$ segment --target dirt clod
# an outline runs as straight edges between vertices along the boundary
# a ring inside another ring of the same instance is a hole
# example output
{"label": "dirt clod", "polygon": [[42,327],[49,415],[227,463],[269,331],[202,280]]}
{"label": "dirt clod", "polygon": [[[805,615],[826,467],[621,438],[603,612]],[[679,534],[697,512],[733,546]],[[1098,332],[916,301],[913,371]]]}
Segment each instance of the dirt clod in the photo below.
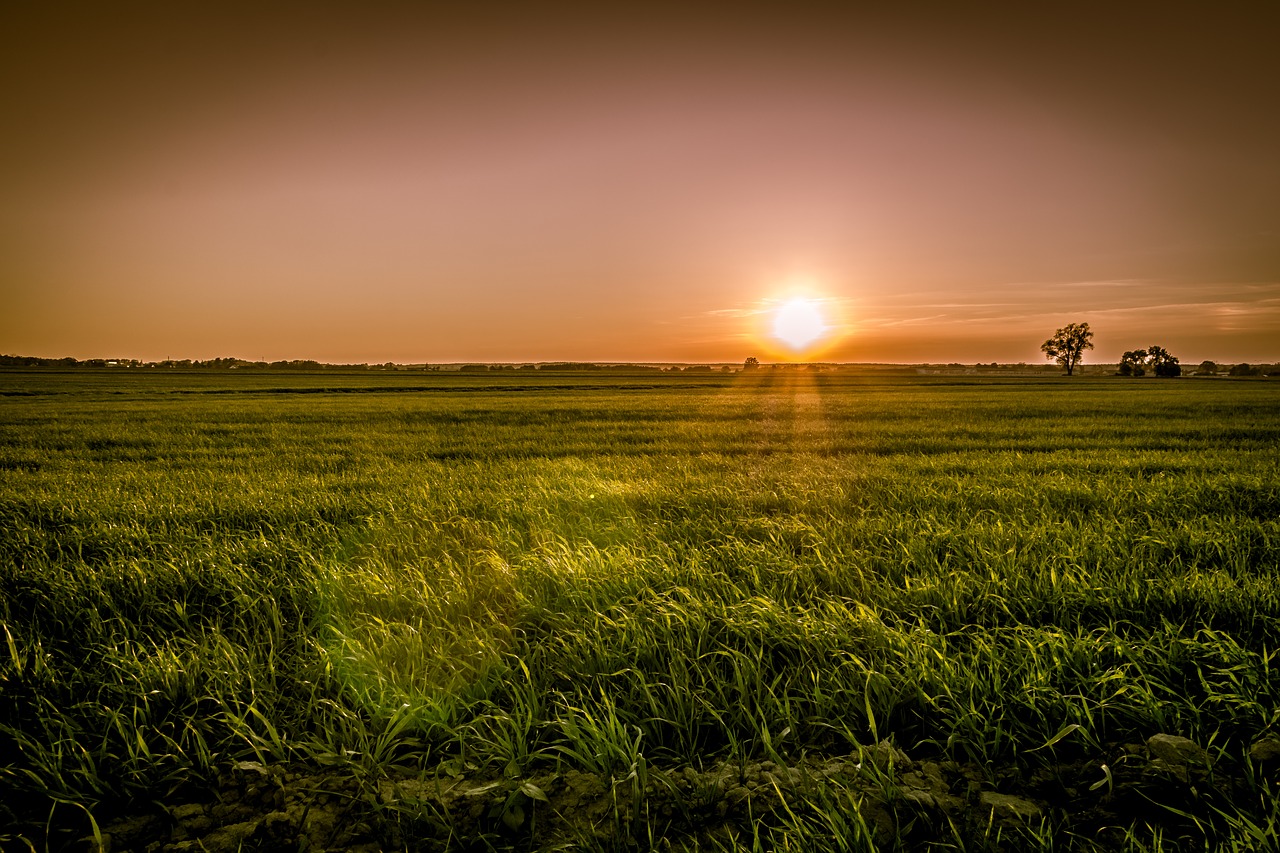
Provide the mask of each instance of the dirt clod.
{"label": "dirt clod", "polygon": [[979,803],[983,811],[992,814],[998,822],[1023,822],[1031,820],[1039,816],[1042,811],[1041,807],[1035,803],[1017,796],[1004,794],[992,791],[985,791],[980,794]]}
{"label": "dirt clod", "polygon": [[[994,823],[1016,833],[1047,819],[1073,832],[1105,840],[1109,831],[1138,822],[1168,821],[1168,815],[1193,809],[1204,796],[1231,796],[1230,786],[1244,764],[1225,760],[1213,770],[1216,789],[1209,789],[1207,752],[1186,738],[1158,734],[1143,745],[1112,744],[1094,758],[1033,769],[914,759],[887,742],[846,755],[801,757],[791,762],[738,760],[612,774],[551,767],[519,777],[442,765],[437,772],[388,772],[376,782],[354,773],[235,765],[219,776],[217,788],[200,801],[169,804],[164,811],[125,817],[102,826],[110,850],[183,851],[342,851],[388,849],[447,850],[470,844],[483,848],[629,847],[656,825],[671,839],[707,837],[728,831],[740,832],[808,807],[853,809],[857,822],[881,842],[904,841],[911,849],[958,830],[980,837]],[[1280,739],[1257,741],[1249,754],[1264,773],[1279,774]]]}
{"label": "dirt clod", "polygon": [[1254,763],[1259,764],[1266,762],[1280,762],[1280,738],[1266,737],[1253,743],[1249,752],[1249,757]]}
{"label": "dirt clod", "polygon": [[1153,758],[1164,762],[1171,767],[1201,768],[1207,765],[1208,757],[1204,749],[1188,738],[1170,735],[1161,733],[1149,738],[1146,745]]}

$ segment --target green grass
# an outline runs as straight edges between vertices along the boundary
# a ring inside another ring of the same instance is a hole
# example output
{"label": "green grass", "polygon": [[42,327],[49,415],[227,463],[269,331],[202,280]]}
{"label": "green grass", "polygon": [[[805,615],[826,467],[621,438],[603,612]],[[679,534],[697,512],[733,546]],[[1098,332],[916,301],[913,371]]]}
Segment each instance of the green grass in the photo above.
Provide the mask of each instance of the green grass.
{"label": "green grass", "polygon": [[[392,765],[431,768],[450,761],[517,778],[560,764],[623,778],[645,767],[844,753],[888,737],[908,751],[981,764],[1036,767],[1166,731],[1234,756],[1280,724],[1280,384],[1259,382],[1066,379],[969,381],[763,371],[753,376],[252,376],[0,373],[0,471],[0,826],[37,839],[51,814],[97,813],[206,786],[219,766],[238,759],[345,767],[374,779]],[[770,842],[744,837],[715,844],[778,846],[778,839],[857,837],[835,787],[789,813]],[[1275,789],[1260,781],[1251,801],[1232,804],[1229,819],[1275,830]]]}

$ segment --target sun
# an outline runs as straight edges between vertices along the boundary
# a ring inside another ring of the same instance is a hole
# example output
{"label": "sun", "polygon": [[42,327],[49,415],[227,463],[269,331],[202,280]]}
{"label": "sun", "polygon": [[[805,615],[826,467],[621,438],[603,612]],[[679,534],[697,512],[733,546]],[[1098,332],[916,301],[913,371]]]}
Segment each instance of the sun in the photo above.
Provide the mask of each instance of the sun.
{"label": "sun", "polygon": [[817,302],[804,298],[793,298],[779,306],[774,313],[772,329],[773,336],[784,343],[791,349],[797,352],[802,351],[822,337],[828,330],[826,320]]}

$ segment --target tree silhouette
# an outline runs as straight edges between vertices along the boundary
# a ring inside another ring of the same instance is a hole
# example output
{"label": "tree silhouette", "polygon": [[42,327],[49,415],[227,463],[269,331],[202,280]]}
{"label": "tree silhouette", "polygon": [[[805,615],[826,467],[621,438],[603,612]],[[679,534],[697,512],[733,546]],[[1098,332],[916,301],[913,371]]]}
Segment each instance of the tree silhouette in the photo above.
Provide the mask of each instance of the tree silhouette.
{"label": "tree silhouette", "polygon": [[1068,376],[1072,375],[1074,368],[1081,362],[1084,349],[1093,349],[1092,336],[1088,323],[1073,323],[1056,331],[1053,336],[1040,346],[1048,359],[1053,359],[1066,369]]}
{"label": "tree silhouette", "polygon": [[1125,352],[1122,356],[1119,369],[1119,374],[1123,376],[1132,376],[1139,377],[1145,375],[1145,365],[1148,354],[1147,350],[1142,349]]}
{"label": "tree silhouette", "polygon": [[1218,365],[1214,362],[1210,360],[1206,360],[1201,362],[1196,371],[1196,375],[1216,375],[1218,371]]}
{"label": "tree silhouette", "polygon": [[744,370],[751,370],[758,369],[760,365],[758,358],[752,356],[746,358],[743,367]]}
{"label": "tree silhouette", "polygon": [[[1176,377],[1181,375],[1182,369],[1179,364],[1179,359],[1160,346],[1152,346],[1147,348],[1125,352],[1121,358],[1119,375],[1141,377],[1150,369],[1156,377]],[[1202,366],[1202,371],[1206,364],[1211,368],[1210,373],[1216,371],[1216,366],[1211,362],[1205,362]]]}
{"label": "tree silhouette", "polygon": [[1176,377],[1181,375],[1181,369],[1178,358],[1173,356],[1161,346],[1152,346],[1147,349],[1147,355],[1146,364],[1150,366],[1157,377]]}

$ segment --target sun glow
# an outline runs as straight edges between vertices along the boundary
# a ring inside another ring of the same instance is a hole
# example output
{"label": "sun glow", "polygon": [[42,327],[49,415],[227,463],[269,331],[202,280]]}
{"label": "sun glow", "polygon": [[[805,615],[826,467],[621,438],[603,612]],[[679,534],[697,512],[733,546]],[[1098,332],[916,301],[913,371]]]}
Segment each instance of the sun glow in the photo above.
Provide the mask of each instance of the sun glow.
{"label": "sun glow", "polygon": [[774,312],[772,330],[773,336],[795,351],[801,352],[820,339],[828,330],[826,320],[817,302],[803,298],[793,298],[783,304]]}

